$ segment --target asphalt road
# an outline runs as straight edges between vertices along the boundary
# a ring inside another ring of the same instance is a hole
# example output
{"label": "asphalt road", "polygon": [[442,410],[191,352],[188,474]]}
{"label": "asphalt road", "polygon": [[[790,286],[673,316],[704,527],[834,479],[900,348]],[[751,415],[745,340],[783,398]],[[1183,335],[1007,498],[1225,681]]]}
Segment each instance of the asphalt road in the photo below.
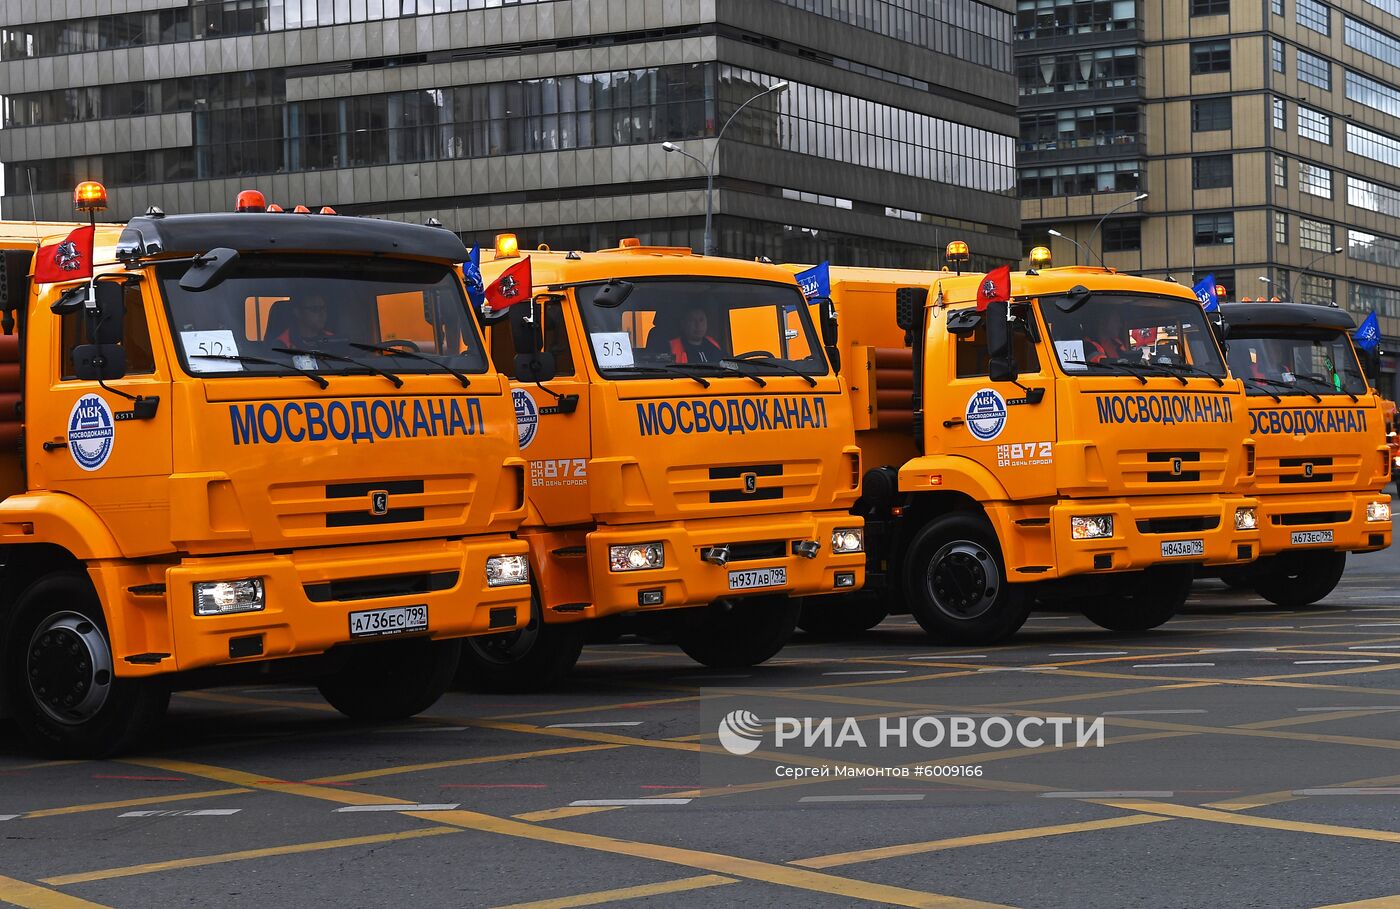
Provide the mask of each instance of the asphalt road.
{"label": "asphalt road", "polygon": [[[1154,634],[1114,635],[1069,614],[1035,615],[1008,646],[973,650],[931,647],[908,617],[895,618],[850,643],[799,639],[770,664],[743,672],[703,671],[673,648],[637,643],[590,647],[565,691],[516,697],[451,694],[420,720],[391,727],[354,727],[304,687],[223,689],[177,695],[160,738],[143,754],[105,762],[39,762],[17,751],[0,725],[0,902],[32,907],[422,907],[725,906],[740,902],[782,906],[1255,907],[1400,906],[1400,557],[1395,551],[1353,558],[1341,588],[1319,608],[1288,613],[1210,581],[1198,584],[1188,611]],[[1045,744],[924,745],[878,739],[881,717],[890,730],[922,720],[925,741],[937,724],[1036,721]],[[719,719],[739,709],[754,713],[764,727],[750,754],[721,748]],[[833,720],[830,742],[776,739],[781,717]],[[1043,723],[1054,717],[1083,720],[1091,740],[1055,748]],[[865,742],[837,741],[849,717]],[[1092,739],[1093,721],[1103,718],[1102,748]]]}

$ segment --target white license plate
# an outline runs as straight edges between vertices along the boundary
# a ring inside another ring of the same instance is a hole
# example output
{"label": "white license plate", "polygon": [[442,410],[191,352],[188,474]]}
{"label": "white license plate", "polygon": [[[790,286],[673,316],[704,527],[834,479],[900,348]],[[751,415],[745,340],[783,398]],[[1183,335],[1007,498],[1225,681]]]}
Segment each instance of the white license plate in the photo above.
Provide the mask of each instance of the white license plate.
{"label": "white license plate", "polygon": [[786,568],[782,567],[729,571],[729,589],[738,590],[785,586],[787,582]]}
{"label": "white license plate", "polygon": [[1199,556],[1204,555],[1204,540],[1195,540],[1165,541],[1161,543],[1161,555],[1168,558],[1177,557]]}
{"label": "white license plate", "polygon": [[1296,531],[1291,533],[1291,540],[1292,544],[1296,545],[1332,543],[1334,538],[1332,530],[1319,530],[1317,531]]}
{"label": "white license plate", "polygon": [[426,630],[428,626],[428,612],[426,604],[406,606],[353,612],[349,613],[349,630],[351,638],[394,635]]}

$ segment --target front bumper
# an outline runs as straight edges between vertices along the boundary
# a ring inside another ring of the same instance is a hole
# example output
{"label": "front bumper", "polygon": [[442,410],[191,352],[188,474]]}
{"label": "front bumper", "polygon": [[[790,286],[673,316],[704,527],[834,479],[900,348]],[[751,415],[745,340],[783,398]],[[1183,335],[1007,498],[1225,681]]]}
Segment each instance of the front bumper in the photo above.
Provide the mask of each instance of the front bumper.
{"label": "front bumper", "polygon": [[[1390,496],[1381,492],[1334,492],[1308,494],[1260,496],[1261,555],[1270,555],[1291,551],[1315,549],[1345,552],[1373,551],[1387,548],[1392,543],[1392,522],[1366,522],[1367,503],[1388,500]],[[1331,542],[1303,542],[1319,531],[1331,531]],[[1295,534],[1307,535],[1295,543]]]}
{"label": "front bumper", "polygon": [[[1259,505],[1253,497],[1205,494],[1126,499],[1076,499],[1063,501],[1049,509],[1055,561],[1053,576],[1064,577],[1082,574],[1136,570],[1169,564],[1224,565],[1248,563],[1259,556],[1260,531],[1236,531],[1234,521],[1236,508]],[[1112,515],[1114,535],[1099,539],[1073,539],[1071,532],[1071,516]],[[1187,551],[1184,555],[1165,555],[1168,550]]]}
{"label": "front bumper", "polygon": [[[568,615],[570,619],[587,619],[622,613],[701,605],[726,597],[777,594],[799,596],[856,590],[864,583],[865,556],[863,552],[835,554],[830,550],[833,530],[861,527],[864,522],[843,511],[835,511],[600,527],[588,535],[586,546],[594,602],[586,609]],[[608,546],[661,541],[666,557],[662,568],[620,572],[608,570]],[[730,572],[783,567],[786,571],[786,584],[746,590],[730,590]],[[701,551],[727,544],[736,556],[723,567],[702,560]],[[814,540],[821,545],[813,559],[794,555],[793,543]],[[642,592],[660,591],[660,603],[642,607]],[[837,587],[837,574],[850,577],[848,585]]]}
{"label": "front bumper", "polygon": [[[512,630],[529,620],[530,584],[491,588],[486,584],[485,563],[493,555],[526,555],[526,544],[503,534],[449,540],[439,539],[386,544],[187,558],[164,570],[163,583],[131,586],[123,582],[137,569],[122,563],[99,566],[90,571],[109,610],[119,599],[123,618],[114,623],[135,632],[140,624],[145,630],[124,642],[115,638],[117,675],[144,675],[316,654],[341,644],[380,641],[385,637],[351,638],[349,613],[408,605],[426,605],[428,628],[412,635],[442,639]],[[210,616],[195,616],[193,586],[196,582],[262,577],[267,605],[262,611]],[[152,624],[123,620],[165,612],[169,629],[165,641],[154,640]]]}

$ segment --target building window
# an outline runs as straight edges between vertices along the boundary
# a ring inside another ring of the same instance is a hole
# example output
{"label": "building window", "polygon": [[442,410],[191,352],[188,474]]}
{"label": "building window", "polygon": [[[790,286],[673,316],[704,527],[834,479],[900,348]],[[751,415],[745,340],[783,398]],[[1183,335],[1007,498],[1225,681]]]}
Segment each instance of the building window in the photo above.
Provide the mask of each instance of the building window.
{"label": "building window", "polygon": [[1228,14],[1230,6],[1229,0],[1191,0],[1190,7],[1190,13],[1191,17]]}
{"label": "building window", "polygon": [[1200,156],[1193,159],[1193,189],[1203,189],[1230,187],[1233,183],[1233,159],[1231,155]]}
{"label": "building window", "polygon": [[1298,105],[1297,112],[1298,133],[1301,137],[1310,139],[1326,145],[1331,145],[1331,117],[1318,111]]}
{"label": "building window", "polygon": [[1390,65],[1400,65],[1400,39],[1370,26],[1356,19],[1346,17],[1344,21],[1344,41],[1346,45]]}
{"label": "building window", "polygon": [[1300,25],[1325,35],[1330,35],[1330,9],[1327,5],[1316,0],[1295,0],[1295,8],[1296,20]]}
{"label": "building window", "polygon": [[[1018,0],[1016,18],[1016,38],[1030,39],[1138,28],[1139,24],[1136,0]],[[815,8],[809,0],[784,0],[790,4],[809,10]],[[907,9],[907,0],[894,4]]]}
{"label": "building window", "polygon": [[1192,128],[1194,132],[1201,132],[1230,129],[1232,124],[1231,102],[1230,98],[1217,98],[1192,102]]}
{"label": "building window", "polygon": [[1400,240],[1356,230],[1348,230],[1348,255],[1352,258],[1394,268],[1400,268]]}
{"label": "building window", "polygon": [[1357,178],[1353,176],[1347,176],[1347,198],[1348,204],[1366,211],[1394,217],[1400,217],[1400,190]]}
{"label": "building window", "polygon": [[1272,14],[1280,16],[1284,15],[1283,0],[1270,0],[1271,10]]}
{"label": "building window", "polygon": [[1273,71],[1280,73],[1285,73],[1286,69],[1285,60],[1285,45],[1281,40],[1274,38],[1271,41],[1271,62]]}
{"label": "building window", "polygon": [[1302,249],[1325,252],[1333,249],[1332,226],[1328,223],[1307,218],[1299,218],[1299,244]]}
{"label": "building window", "polygon": [[1019,147],[1021,151],[1035,151],[1132,145],[1140,141],[1142,131],[1140,108],[1135,104],[1064,109],[1025,114],[1021,117]]}
{"label": "building window", "polygon": [[1302,192],[1329,199],[1332,197],[1332,173],[1330,169],[1299,160],[1298,165],[1299,188]]}
{"label": "building window", "polygon": [[1107,252],[1113,252],[1136,251],[1141,249],[1141,219],[1121,219],[1105,222],[1102,235],[1102,251]]}
{"label": "building window", "polygon": [[1348,70],[1345,75],[1345,91],[1348,99],[1396,117],[1400,117],[1400,91],[1375,80]]}
{"label": "building window", "polygon": [[1104,162],[1021,169],[1019,188],[1021,198],[1040,198],[1108,192],[1137,192],[1140,188],[1140,161]]}
{"label": "building window", "polygon": [[1196,74],[1227,72],[1231,69],[1231,49],[1229,40],[1211,41],[1194,43],[1190,46],[1191,58],[1191,73]]}
{"label": "building window", "polygon": [[1334,279],[1318,275],[1302,274],[1298,283],[1297,294],[1297,302],[1330,306],[1335,300],[1335,284]]}
{"label": "building window", "polygon": [[1234,244],[1234,218],[1233,213],[1194,215],[1194,246],[1230,245]]}
{"label": "building window", "polygon": [[1286,111],[1285,102],[1283,98],[1274,97],[1271,102],[1272,112],[1272,121],[1274,129],[1279,130],[1286,130]]}
{"label": "building window", "polygon": [[1137,47],[1126,46],[1071,53],[1030,55],[1017,59],[1017,80],[1019,95],[1029,95],[1131,87],[1139,84],[1143,68],[1143,59]]}
{"label": "building window", "polygon": [[1349,290],[1348,307],[1354,314],[1363,316],[1371,311],[1375,311],[1381,315],[1400,317],[1400,289],[1364,284],[1352,281]]}
{"label": "building window", "polygon": [[1288,217],[1287,213],[1280,211],[1275,211],[1273,216],[1274,224],[1274,243],[1278,245],[1287,245],[1288,241]]}
{"label": "building window", "polygon": [[1393,166],[1400,166],[1400,140],[1353,124],[1349,123],[1346,126],[1346,137],[1347,151]]}
{"label": "building window", "polygon": [[1327,91],[1331,91],[1331,76],[1330,63],[1326,59],[1298,48],[1296,54],[1297,77],[1300,81],[1313,85]]}
{"label": "building window", "polygon": [[1286,187],[1287,183],[1287,158],[1279,154],[1275,153],[1272,157],[1273,181],[1274,185],[1278,187]]}

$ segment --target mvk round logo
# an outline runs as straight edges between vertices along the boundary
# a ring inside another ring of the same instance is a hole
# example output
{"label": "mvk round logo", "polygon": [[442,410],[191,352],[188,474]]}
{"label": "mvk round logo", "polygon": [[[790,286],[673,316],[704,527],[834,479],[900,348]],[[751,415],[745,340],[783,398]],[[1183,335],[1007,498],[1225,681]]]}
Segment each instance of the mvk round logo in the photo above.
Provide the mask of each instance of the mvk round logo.
{"label": "mvk round logo", "polygon": [[984,442],[991,441],[1001,434],[1006,422],[1007,412],[1005,399],[995,389],[983,389],[976,392],[969,401],[965,413],[966,423],[974,438]]}
{"label": "mvk round logo", "polygon": [[114,444],[114,420],[112,410],[102,398],[94,394],[88,394],[81,397],[75,404],[70,413],[67,431],[68,447],[75,462],[85,471],[94,471],[100,469],[110,457]]}
{"label": "mvk round logo", "polygon": [[539,415],[537,405],[529,393],[521,389],[513,389],[512,398],[517,424],[519,449],[523,450],[529,447],[537,434]]}

